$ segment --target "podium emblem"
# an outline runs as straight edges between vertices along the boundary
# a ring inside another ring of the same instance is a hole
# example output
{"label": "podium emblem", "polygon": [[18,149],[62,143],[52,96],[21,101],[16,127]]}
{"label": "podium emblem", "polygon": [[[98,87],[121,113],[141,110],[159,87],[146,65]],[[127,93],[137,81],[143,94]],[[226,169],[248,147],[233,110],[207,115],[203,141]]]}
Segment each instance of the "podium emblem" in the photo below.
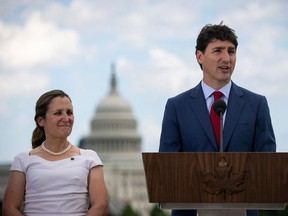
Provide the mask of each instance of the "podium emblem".
{"label": "podium emblem", "polygon": [[226,194],[233,194],[241,192],[246,190],[242,187],[245,182],[246,178],[246,170],[235,173],[232,171],[233,167],[229,165],[227,161],[226,162],[225,157],[222,157],[220,161],[217,162],[218,166],[216,167],[215,168],[214,172],[202,172],[202,179],[203,187],[204,191],[205,191],[211,194],[215,194],[217,195],[224,194],[224,200]]}

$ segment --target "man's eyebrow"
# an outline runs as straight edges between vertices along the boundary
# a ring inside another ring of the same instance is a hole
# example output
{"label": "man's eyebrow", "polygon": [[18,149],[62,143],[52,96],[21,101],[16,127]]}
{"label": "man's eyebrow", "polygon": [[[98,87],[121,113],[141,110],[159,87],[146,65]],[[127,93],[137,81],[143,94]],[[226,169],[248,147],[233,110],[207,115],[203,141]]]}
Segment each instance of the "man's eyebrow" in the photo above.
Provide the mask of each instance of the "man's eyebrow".
{"label": "man's eyebrow", "polygon": [[213,47],[213,49],[225,49],[225,47],[221,46],[215,46],[217,47]]}
{"label": "man's eyebrow", "polygon": [[[223,46],[217,46],[212,48],[213,50],[217,49],[221,49],[222,50],[227,48]],[[229,50],[234,50],[232,49],[236,50],[236,48],[231,46],[232,47],[228,47]]]}

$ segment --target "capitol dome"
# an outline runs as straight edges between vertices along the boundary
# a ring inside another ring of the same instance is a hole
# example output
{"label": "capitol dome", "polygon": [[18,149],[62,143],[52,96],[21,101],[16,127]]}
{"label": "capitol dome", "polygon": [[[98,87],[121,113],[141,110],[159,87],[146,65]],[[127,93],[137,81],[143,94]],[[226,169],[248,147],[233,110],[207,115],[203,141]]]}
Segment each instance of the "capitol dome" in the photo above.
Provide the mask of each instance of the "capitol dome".
{"label": "capitol dome", "polygon": [[145,176],[142,159],[141,148],[141,138],[137,131],[137,122],[130,105],[125,98],[120,95],[117,89],[117,82],[116,75],[113,64],[110,82],[110,88],[108,92],[97,106],[90,122],[90,133],[80,140],[80,148],[89,149],[96,151],[104,165],[104,170],[105,180],[109,193],[109,210],[112,215],[118,215],[128,203],[144,216],[148,216],[152,205],[148,201]]}
{"label": "capitol dome", "polygon": [[96,113],[95,118],[112,118],[116,119],[127,118],[134,119],[133,113],[131,108],[128,102],[122,97],[121,97],[117,91],[117,83],[115,75],[115,73],[112,73],[111,82],[111,87],[110,92],[107,97],[104,98],[99,104],[96,110]]}
{"label": "capitol dome", "polygon": [[129,103],[118,93],[117,88],[117,82],[115,72],[112,66],[112,74],[110,84],[110,91],[106,97],[100,102],[96,109],[95,114],[91,121],[91,131],[89,135],[81,140],[80,147],[92,149],[100,153],[125,152],[141,152],[141,138],[137,131],[137,122],[135,118],[131,107]]}

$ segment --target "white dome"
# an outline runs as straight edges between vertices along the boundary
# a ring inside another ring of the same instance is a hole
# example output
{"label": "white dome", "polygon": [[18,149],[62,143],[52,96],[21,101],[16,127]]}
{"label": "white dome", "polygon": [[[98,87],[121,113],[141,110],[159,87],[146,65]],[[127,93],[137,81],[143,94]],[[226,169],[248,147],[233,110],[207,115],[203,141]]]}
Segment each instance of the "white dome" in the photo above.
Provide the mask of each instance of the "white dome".
{"label": "white dome", "polygon": [[116,87],[117,83],[116,80],[115,73],[112,73],[111,82],[111,87],[110,92],[99,104],[96,110],[95,114],[94,119],[105,119],[109,120],[113,119],[117,120],[120,119],[124,119],[135,120],[134,117],[131,107],[127,101],[122,97],[120,95],[117,91]]}
{"label": "white dome", "polygon": [[112,73],[111,84],[111,88],[109,93],[99,104],[96,109],[95,114],[91,122],[91,131],[89,136],[83,139],[80,144],[82,148],[89,148],[93,149],[102,154],[102,158],[104,153],[111,154],[111,152],[117,153],[122,152],[139,152],[141,149],[141,138],[137,131],[137,122],[134,116],[130,105],[125,99],[121,97],[116,88],[116,82],[115,73]]}
{"label": "white dome", "polygon": [[128,102],[123,98],[115,91],[113,91],[105,98],[100,102],[97,108],[96,113],[108,113],[112,112],[127,113],[132,113],[132,110]]}

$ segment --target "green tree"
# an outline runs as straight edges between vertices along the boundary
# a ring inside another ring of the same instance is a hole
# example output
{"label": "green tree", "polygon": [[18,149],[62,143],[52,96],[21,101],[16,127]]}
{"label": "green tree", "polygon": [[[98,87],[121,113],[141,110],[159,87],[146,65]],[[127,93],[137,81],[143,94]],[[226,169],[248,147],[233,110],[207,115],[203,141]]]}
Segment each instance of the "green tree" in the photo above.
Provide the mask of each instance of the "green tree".
{"label": "green tree", "polygon": [[134,211],[130,204],[127,204],[123,209],[121,213],[121,216],[140,216],[140,214],[136,211]]}
{"label": "green tree", "polygon": [[150,214],[150,216],[168,216],[165,212],[157,207],[157,205],[156,205],[151,209]]}
{"label": "green tree", "polygon": [[259,215],[262,216],[288,216],[288,206],[287,204],[284,210],[263,210],[259,211]]}

